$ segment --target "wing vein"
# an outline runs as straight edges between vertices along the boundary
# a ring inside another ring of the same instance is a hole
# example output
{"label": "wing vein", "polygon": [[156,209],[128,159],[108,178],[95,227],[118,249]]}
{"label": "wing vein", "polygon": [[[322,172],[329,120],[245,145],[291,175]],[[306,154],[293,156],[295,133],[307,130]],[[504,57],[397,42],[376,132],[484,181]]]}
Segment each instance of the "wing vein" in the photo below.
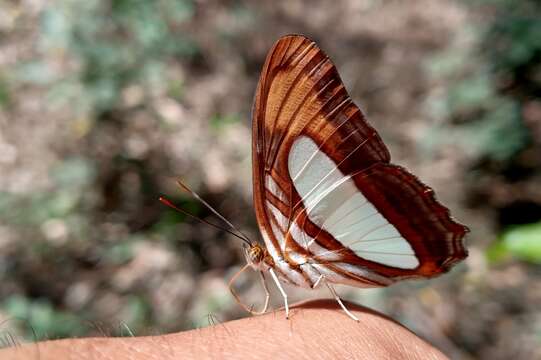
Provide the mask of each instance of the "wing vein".
{"label": "wing vein", "polygon": [[[305,196],[299,200],[295,206],[296,207],[302,202],[309,196],[310,196],[312,192],[320,186],[322,182],[328,178],[333,172],[337,170],[342,163],[343,163],[350,157],[359,149],[366,144],[371,137],[367,137],[364,141],[358,144],[353,151],[352,151],[346,156],[340,162],[334,166],[334,168],[327,173]],[[344,140],[345,141],[355,133],[359,129],[357,129],[348,135]],[[315,153],[317,154],[318,151],[321,151],[321,147],[325,144],[323,143]],[[312,155],[310,159],[307,162],[312,160],[315,155]]]}
{"label": "wing vein", "polygon": [[[284,97],[280,103],[279,107],[274,118],[272,130],[270,134],[271,142],[266,154],[265,159],[265,164],[268,164],[269,157],[274,144],[274,139],[273,134],[275,133],[277,124],[282,111],[283,111],[284,106],[288,101],[291,94],[294,88],[297,84],[302,76],[305,68],[310,64],[309,60],[299,71],[294,78],[288,88],[286,92]],[[303,59],[308,53],[308,52],[303,55]]]}
{"label": "wing vein", "polygon": [[[317,81],[314,81],[310,89],[306,93],[303,99],[295,109],[292,114],[288,121],[287,125],[285,129],[280,135],[276,146],[271,146],[274,145],[274,138],[269,149],[269,157],[268,161],[270,162],[270,168],[274,167],[278,152],[286,136],[289,132],[290,125],[296,118],[301,108],[306,105],[313,103],[314,100],[317,99],[317,94],[310,99],[309,102],[306,101],[311,94],[312,94],[313,90],[317,84]],[[319,67],[329,59],[324,58],[311,70],[307,77],[309,79],[311,74]],[[314,119],[310,119],[305,125],[312,121]],[[271,156],[270,152],[274,153]]]}

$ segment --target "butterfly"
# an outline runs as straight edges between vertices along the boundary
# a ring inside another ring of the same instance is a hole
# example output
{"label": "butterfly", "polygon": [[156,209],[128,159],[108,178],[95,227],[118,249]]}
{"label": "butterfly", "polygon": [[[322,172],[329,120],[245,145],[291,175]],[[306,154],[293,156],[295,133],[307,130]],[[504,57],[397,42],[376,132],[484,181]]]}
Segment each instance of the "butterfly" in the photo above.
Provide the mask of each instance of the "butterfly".
{"label": "butterfly", "polygon": [[[264,246],[243,236],[247,263],[230,281],[231,292],[244,308],[254,314],[266,313],[270,297],[264,275],[269,273],[283,296],[286,318],[289,314],[288,298],[281,282],[312,289],[325,285],[344,311],[353,319],[358,320],[343,304],[333,285],[342,284],[358,287],[383,287],[405,279],[433,277],[445,272],[468,255],[463,240],[469,228],[451,219],[449,210],[437,201],[433,190],[404,168],[390,163],[390,153],[378,134],[349,96],[335,66],[324,52],[311,40],[301,35],[288,35],[279,39],[268,53],[258,84],[252,111],[253,194],[255,211]],[[256,312],[242,304],[232,285],[238,275],[248,268],[259,271],[266,293],[263,309]]]}

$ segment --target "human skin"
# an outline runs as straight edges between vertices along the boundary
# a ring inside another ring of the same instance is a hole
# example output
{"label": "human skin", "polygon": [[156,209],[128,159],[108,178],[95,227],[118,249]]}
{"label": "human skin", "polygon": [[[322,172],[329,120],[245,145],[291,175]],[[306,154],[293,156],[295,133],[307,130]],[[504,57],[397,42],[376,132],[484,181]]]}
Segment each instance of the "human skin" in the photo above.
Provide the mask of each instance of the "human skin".
{"label": "human skin", "polygon": [[267,314],[219,324],[205,328],[165,335],[124,338],[88,338],[48,341],[0,350],[0,358],[5,360],[18,359],[81,359],[108,359],[130,360],[147,359],[325,359],[447,359],[447,357],[406,328],[389,318],[372,310],[348,302],[347,307],[360,319],[357,323],[344,314],[333,300],[316,300],[294,305],[290,314],[290,319],[286,319],[283,311],[272,312]]}

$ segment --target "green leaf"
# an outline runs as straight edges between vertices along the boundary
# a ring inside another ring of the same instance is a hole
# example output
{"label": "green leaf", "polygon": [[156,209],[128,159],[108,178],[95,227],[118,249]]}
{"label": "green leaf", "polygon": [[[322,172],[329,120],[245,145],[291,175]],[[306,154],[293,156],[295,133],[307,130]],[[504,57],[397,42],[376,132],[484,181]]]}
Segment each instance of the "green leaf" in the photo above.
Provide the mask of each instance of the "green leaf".
{"label": "green leaf", "polygon": [[486,74],[481,74],[464,80],[451,89],[449,96],[450,107],[456,111],[463,112],[483,106],[494,94],[493,86],[491,78]]}
{"label": "green leaf", "polygon": [[229,114],[225,115],[216,115],[211,118],[210,123],[212,127],[216,130],[221,130],[226,127],[230,125],[238,123],[241,121],[241,117],[239,115],[233,114]]}
{"label": "green leaf", "polygon": [[22,82],[30,83],[38,85],[48,85],[54,81],[56,76],[52,70],[45,62],[41,61],[32,61],[25,63],[23,63],[17,66],[15,70],[15,79]]}
{"label": "green leaf", "polygon": [[504,243],[500,241],[497,241],[497,242],[493,244],[486,250],[486,254],[485,255],[489,263],[494,265],[502,262],[510,257],[510,253],[509,253],[508,249]]}
{"label": "green leaf", "polygon": [[115,244],[109,248],[104,252],[103,257],[106,262],[116,265],[120,265],[128,262],[133,259],[134,251],[135,239],[127,239],[129,240]]}
{"label": "green leaf", "polygon": [[94,180],[95,174],[95,170],[93,164],[82,158],[74,157],[64,161],[54,168],[51,172],[51,177],[60,188],[79,188],[90,184]]}
{"label": "green leaf", "polygon": [[9,104],[11,97],[9,84],[6,78],[0,73],[0,109],[4,107]]}
{"label": "green leaf", "polygon": [[[77,316],[73,314],[55,309],[49,301],[41,299],[36,300],[32,300],[20,295],[10,295],[0,306],[1,309],[10,316],[15,318],[21,321],[25,328],[25,337],[34,341],[44,339],[51,339],[72,336],[80,336],[85,334],[88,329],[83,320]],[[33,337],[37,334],[37,339]]]}
{"label": "green leaf", "polygon": [[508,98],[500,96],[493,98],[490,110],[480,117],[474,123],[463,126],[465,146],[470,146],[474,148],[480,157],[487,157],[499,161],[506,161],[521,150],[528,144],[529,138],[529,134],[520,117],[520,109],[518,103]]}
{"label": "green leaf", "polygon": [[502,244],[508,252],[519,259],[538,264],[541,264],[541,222],[529,224],[512,227],[502,234]]}

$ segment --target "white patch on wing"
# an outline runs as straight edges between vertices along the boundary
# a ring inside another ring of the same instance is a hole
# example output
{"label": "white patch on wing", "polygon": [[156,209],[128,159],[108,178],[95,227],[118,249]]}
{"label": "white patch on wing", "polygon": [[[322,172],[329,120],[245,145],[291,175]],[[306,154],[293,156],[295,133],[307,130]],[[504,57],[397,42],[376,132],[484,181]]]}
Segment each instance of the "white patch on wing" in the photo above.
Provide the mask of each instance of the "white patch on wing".
{"label": "white patch on wing", "polygon": [[[282,255],[278,253],[277,249],[273,246],[268,234],[267,234],[265,230],[261,229],[261,232],[266,245],[266,247],[271,257],[273,258],[275,266],[281,271],[277,274],[282,278],[287,282],[289,282],[301,287],[310,287],[310,285],[302,275],[290,267],[288,263],[283,259]],[[282,273],[286,275],[288,278],[283,278]]]}
{"label": "white patch on wing", "polygon": [[296,222],[292,222],[289,232],[293,238],[299,245],[303,247],[322,260],[329,261],[334,261],[338,260],[342,257],[335,252],[330,251],[316,243],[313,238],[300,229]]}
{"label": "white patch on wing", "polygon": [[[311,264],[317,272],[321,273],[328,282],[339,284],[349,285],[357,287],[376,287],[380,286],[375,284],[374,285],[370,284],[370,281],[374,281],[382,286],[386,286],[392,284],[394,280],[378,275],[370,271],[351,264],[343,263],[332,263],[333,266],[341,270],[352,274],[360,278],[360,280],[344,276],[344,275],[329,268],[323,264]],[[366,282],[361,280],[366,278]]]}
{"label": "white patch on wing", "polygon": [[[344,263],[333,263],[333,265],[342,270],[353,274],[360,277],[377,282],[384,285],[390,285],[395,281],[385,277],[377,274],[361,267],[352,264]],[[365,286],[370,287],[370,284]]]}
{"label": "white patch on wing", "polygon": [[305,257],[302,255],[297,253],[297,252],[290,251],[288,252],[287,253],[287,257],[291,260],[298,265],[303,264],[307,262]]}
{"label": "white patch on wing", "polygon": [[281,201],[286,204],[288,203],[287,197],[269,173],[265,177],[265,186],[268,191],[275,196]]}
{"label": "white patch on wing", "polygon": [[284,235],[281,231],[279,227],[273,222],[270,223],[273,234],[276,239],[278,243],[279,247],[279,248],[282,252],[285,246],[285,239]]}
{"label": "white patch on wing", "polygon": [[343,175],[334,162],[322,151],[312,139],[302,136],[295,141],[291,149],[288,159],[288,169],[296,189],[302,199],[310,220],[333,236],[345,246],[353,250],[359,257],[385,265],[398,268],[413,269],[418,266],[419,262],[409,242],[403,238],[394,225],[388,222],[357,188],[350,176]]}
{"label": "white patch on wing", "polygon": [[306,249],[308,249],[310,243],[313,242],[313,238],[311,237],[307,234],[297,225],[296,221],[293,221],[290,226],[289,231],[294,241],[302,247]]}
{"label": "white patch on wing", "polygon": [[275,219],[281,231],[281,236],[283,239],[285,232],[286,234],[288,224],[288,220],[282,213],[279,209],[274,206],[271,202],[267,201],[266,200],[266,205],[271,212],[272,215]]}
{"label": "white patch on wing", "polygon": [[330,269],[324,265],[320,264],[311,264],[316,271],[323,275],[326,280],[332,283],[348,285],[358,287],[368,287],[370,286],[363,283],[349,278],[342,275],[341,274]]}
{"label": "white patch on wing", "polygon": [[301,267],[301,268],[304,273],[307,274],[312,284],[316,284],[318,281],[321,275],[322,274],[310,264],[304,264],[299,266]]}
{"label": "white patch on wing", "polygon": [[263,229],[261,229],[261,233],[265,243],[267,251],[268,251],[271,256],[274,260],[281,258],[281,256],[277,251],[270,238],[266,231]]}

